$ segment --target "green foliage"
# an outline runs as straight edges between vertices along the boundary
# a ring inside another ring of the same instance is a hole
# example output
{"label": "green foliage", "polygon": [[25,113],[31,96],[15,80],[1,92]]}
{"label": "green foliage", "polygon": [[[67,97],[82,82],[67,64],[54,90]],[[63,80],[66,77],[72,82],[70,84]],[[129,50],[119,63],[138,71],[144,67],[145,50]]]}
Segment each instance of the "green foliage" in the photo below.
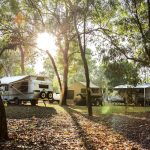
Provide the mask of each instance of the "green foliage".
{"label": "green foliage", "polygon": [[[109,0],[100,1],[98,0],[92,1],[80,0],[71,2],[75,5],[79,15],[79,19],[81,32],[83,31],[83,17],[81,12],[85,13],[87,5],[89,6],[89,13],[87,17],[87,29],[89,24],[93,25],[93,23],[100,28],[98,31],[99,35],[98,36],[104,40],[96,43],[102,46],[97,46],[99,54],[107,61],[111,61],[118,60],[123,62],[111,63],[98,68],[96,62],[92,57],[92,50],[86,49],[86,57],[88,62],[91,81],[103,87],[107,87],[108,80],[110,80],[110,85],[112,86],[120,84],[129,83],[136,84],[138,81],[137,76],[138,69],[131,64],[124,61],[125,55],[146,61],[149,59],[144,49],[143,43],[137,20],[136,19],[133,1],[125,0],[127,1]],[[47,0],[41,1],[21,1],[13,0],[7,2],[5,5],[1,2],[0,13],[1,11],[0,18],[1,23],[0,28],[1,33],[0,44],[0,49],[6,47],[13,41],[21,43],[24,49],[26,73],[34,73],[32,65],[35,63],[36,53],[34,49],[31,45],[35,45],[34,41],[35,41],[37,33],[43,31],[48,31],[53,32],[53,34],[57,36],[57,45],[60,44],[64,49],[64,34],[69,35],[68,38],[70,41],[69,58],[69,83],[76,81],[85,81],[83,63],[80,56],[77,40],[74,29],[71,10],[70,11],[68,6],[64,0],[52,0],[48,2]],[[142,1],[136,1],[137,7],[137,13],[139,17],[139,20],[143,30],[147,46],[150,35],[148,31],[148,22],[147,5],[146,1],[140,0]],[[20,54],[15,52],[15,56],[12,54],[7,54],[7,59],[4,61],[6,65],[5,68],[8,68],[6,61],[8,61],[16,67],[9,74],[19,74],[20,70],[19,66],[20,62]],[[59,50],[55,59],[57,63],[60,76],[63,76],[63,66],[64,62],[63,58],[63,54],[61,50]],[[55,76],[49,60],[46,57],[44,65],[45,70],[43,74],[53,77]],[[18,13],[22,14],[26,22],[19,26],[14,20]],[[10,51],[15,47],[9,47]],[[95,41],[94,35],[91,40]],[[64,7],[65,5],[67,9],[65,12]],[[118,48],[123,49],[121,52]],[[112,75],[114,78],[110,79]]]}
{"label": "green foliage", "polygon": [[[81,82],[79,81],[85,82],[84,70],[83,63],[81,57],[80,50],[79,52],[78,47],[75,46],[73,50],[73,48],[69,50],[73,53],[70,54],[69,61],[69,84],[71,84],[75,82]],[[86,49],[86,57],[89,69],[89,74],[91,79],[93,79],[95,75],[94,76],[95,72],[96,64],[96,60],[92,58],[92,50],[90,49]]]}
{"label": "green foliage", "polygon": [[11,75],[19,75],[21,70],[20,69],[20,65],[19,67],[20,63],[20,57],[18,51],[5,51],[5,54],[4,52],[0,59],[1,60],[1,64],[3,67],[3,71],[1,75],[1,76],[4,75],[6,76]]}
{"label": "green foliage", "polygon": [[109,81],[106,77],[105,73],[105,69],[103,65],[101,63],[99,66],[98,64],[95,68],[94,66],[93,73],[91,79],[92,83],[94,83],[94,84],[99,86],[100,88],[105,89],[105,92],[107,92],[108,88],[108,83]]}
{"label": "green foliage", "polygon": [[[12,52],[3,55],[7,55],[7,59],[11,62],[13,66],[20,67],[21,61],[21,58],[22,60],[24,59],[24,67],[27,68],[26,73],[33,73],[30,71],[34,68],[31,66],[35,63],[35,59],[36,55],[35,48],[33,48],[35,39],[35,35],[36,29],[35,31],[32,25],[31,26],[32,14],[33,14],[30,8],[26,9],[24,9],[28,7],[26,6],[24,1],[18,1],[14,0],[5,2],[4,0],[1,1],[0,12],[1,12],[0,17],[0,23],[1,21],[0,28],[1,33],[0,36],[0,52],[4,52],[7,50],[14,52],[14,49],[20,50],[19,49],[20,44],[23,48],[24,58],[17,52],[16,56],[11,53]],[[16,71],[16,69],[10,68],[14,70],[9,70],[10,74],[12,75],[16,75],[21,74],[21,71],[19,67]],[[6,59],[3,64],[4,65],[6,64],[3,68],[7,68],[7,62],[5,64]],[[17,61],[16,63],[15,57],[17,57]],[[11,58],[14,57],[13,59]]]}
{"label": "green foliage", "polygon": [[108,45],[104,44],[104,46],[100,46],[102,42],[97,43],[98,51],[100,55],[105,55],[108,59],[115,60],[125,59],[125,58],[133,60],[136,62],[140,63],[141,65],[145,65],[149,66],[150,58],[149,47],[150,49],[149,30],[149,19],[150,19],[148,15],[148,2],[143,0],[137,1],[132,1],[128,0],[124,1],[110,1],[104,0],[103,2],[99,1],[96,1],[94,6],[95,10],[93,13],[93,22],[100,27],[99,34],[101,35],[99,39],[102,41],[101,39],[103,39],[105,44],[106,42],[107,40]]}
{"label": "green foliage", "polygon": [[119,62],[115,62],[109,63],[104,65],[105,70],[105,74],[106,76],[109,80],[109,86],[112,87],[123,84],[130,84],[135,85],[140,82],[140,79],[138,73],[138,69],[135,65],[135,64],[132,63],[127,61],[121,61]]}
{"label": "green foliage", "polygon": [[15,13],[19,11],[19,5],[18,7],[19,3],[19,2],[15,0],[9,0],[9,2],[10,8],[13,13]]}

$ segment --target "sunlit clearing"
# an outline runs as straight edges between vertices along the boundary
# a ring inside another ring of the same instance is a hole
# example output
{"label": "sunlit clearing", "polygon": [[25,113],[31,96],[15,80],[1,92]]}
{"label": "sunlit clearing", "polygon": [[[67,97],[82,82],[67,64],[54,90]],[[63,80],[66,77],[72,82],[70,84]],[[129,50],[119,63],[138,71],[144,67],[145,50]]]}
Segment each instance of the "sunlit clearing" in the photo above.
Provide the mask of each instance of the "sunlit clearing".
{"label": "sunlit clearing", "polygon": [[102,108],[102,112],[100,113],[105,114],[110,113],[110,106],[107,106]]}
{"label": "sunlit clearing", "polygon": [[56,50],[57,48],[55,44],[55,38],[51,35],[50,35],[46,32],[42,33],[39,33],[37,39],[36,43],[37,41],[37,47],[40,49],[44,50],[48,50],[51,54],[52,55],[54,56],[56,54]]}

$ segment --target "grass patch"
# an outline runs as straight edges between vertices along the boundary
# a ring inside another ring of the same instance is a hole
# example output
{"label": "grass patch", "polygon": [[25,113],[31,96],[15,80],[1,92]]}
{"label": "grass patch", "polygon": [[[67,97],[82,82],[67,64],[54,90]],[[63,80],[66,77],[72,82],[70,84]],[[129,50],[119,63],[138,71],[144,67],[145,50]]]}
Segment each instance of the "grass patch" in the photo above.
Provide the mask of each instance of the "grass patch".
{"label": "grass patch", "polygon": [[[93,113],[94,115],[109,114],[117,113],[118,114],[133,113],[139,113],[150,112],[150,107],[144,107],[128,106],[118,106],[107,104],[108,105],[100,106],[93,106]],[[85,106],[71,106],[71,108],[79,112],[87,114],[87,107]]]}

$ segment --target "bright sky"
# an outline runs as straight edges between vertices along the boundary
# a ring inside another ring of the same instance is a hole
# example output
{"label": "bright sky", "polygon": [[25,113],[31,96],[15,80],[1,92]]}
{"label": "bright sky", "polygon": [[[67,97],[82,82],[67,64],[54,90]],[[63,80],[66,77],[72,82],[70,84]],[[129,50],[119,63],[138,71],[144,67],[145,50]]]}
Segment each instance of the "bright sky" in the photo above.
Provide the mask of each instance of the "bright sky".
{"label": "bright sky", "polygon": [[[55,44],[55,40],[54,36],[51,35],[46,32],[42,32],[44,33],[40,33],[38,34],[36,44],[37,42],[37,47],[40,49],[46,54],[44,51],[48,50],[51,54],[53,56],[57,55],[56,54],[56,52],[57,48]],[[43,71],[43,56],[39,56],[37,59],[35,67],[36,72],[38,75],[38,73]]]}
{"label": "bright sky", "polygon": [[41,57],[38,57],[36,61],[35,67],[34,67],[36,74],[38,74],[43,71],[43,61]]}
{"label": "bright sky", "polygon": [[[55,44],[55,37],[51,35],[46,32],[42,32],[44,33],[39,33],[37,36],[37,41],[36,39],[37,46],[40,50],[41,48],[43,52],[40,51],[41,55],[37,58],[35,68],[36,73],[38,74],[43,71],[43,57],[47,56],[47,54],[43,51],[49,50],[49,51],[53,57],[54,56],[56,55],[57,46]],[[87,46],[91,49],[92,49],[93,52],[97,51],[96,50],[94,45],[92,44],[91,44]],[[95,59],[97,59],[97,56],[94,56]]]}
{"label": "bright sky", "polygon": [[37,41],[37,47],[43,50],[49,50],[49,51],[53,57],[56,53],[56,50],[57,48],[55,44],[55,37],[51,35],[46,32],[42,33],[39,33],[37,39],[36,43]]}

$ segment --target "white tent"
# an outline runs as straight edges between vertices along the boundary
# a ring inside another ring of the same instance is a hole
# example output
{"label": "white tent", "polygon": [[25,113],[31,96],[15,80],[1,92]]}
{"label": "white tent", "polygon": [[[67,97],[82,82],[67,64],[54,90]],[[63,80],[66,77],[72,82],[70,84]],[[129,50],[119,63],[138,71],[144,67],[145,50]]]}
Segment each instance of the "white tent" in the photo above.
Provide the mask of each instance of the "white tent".
{"label": "white tent", "polygon": [[124,85],[119,85],[115,87],[113,88],[115,89],[119,89],[117,90],[122,89],[134,88],[134,86],[126,84]]}

